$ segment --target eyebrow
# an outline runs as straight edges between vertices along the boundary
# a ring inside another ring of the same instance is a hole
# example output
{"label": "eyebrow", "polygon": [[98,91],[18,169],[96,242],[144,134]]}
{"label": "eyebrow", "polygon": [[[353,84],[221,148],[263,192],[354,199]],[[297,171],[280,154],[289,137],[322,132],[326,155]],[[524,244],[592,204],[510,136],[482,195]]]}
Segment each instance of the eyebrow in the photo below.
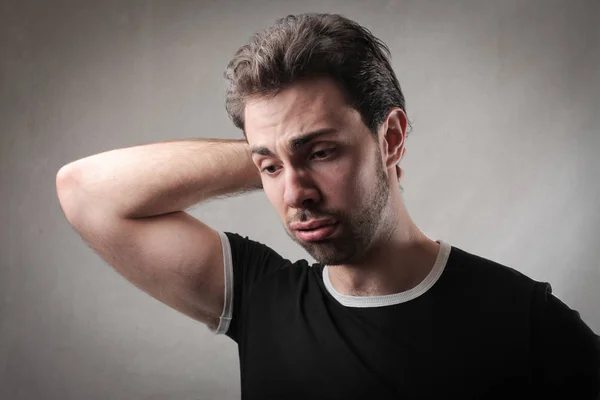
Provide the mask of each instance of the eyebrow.
{"label": "eyebrow", "polygon": [[[338,133],[337,129],[331,128],[325,128],[296,137],[292,139],[288,142],[287,148],[293,152],[297,151],[299,149],[304,145],[310,142],[316,138],[324,135],[334,133]],[[275,154],[269,149],[265,147],[261,146],[252,146],[250,150],[251,150],[251,154],[258,154],[264,156],[271,157],[275,157]]]}

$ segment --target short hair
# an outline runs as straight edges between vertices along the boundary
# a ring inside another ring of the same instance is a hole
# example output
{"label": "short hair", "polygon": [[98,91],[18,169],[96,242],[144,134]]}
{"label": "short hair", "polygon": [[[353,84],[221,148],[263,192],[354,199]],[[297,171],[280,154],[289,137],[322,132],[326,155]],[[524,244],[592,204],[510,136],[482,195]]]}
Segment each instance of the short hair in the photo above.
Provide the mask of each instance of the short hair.
{"label": "short hair", "polygon": [[246,45],[240,47],[226,69],[225,76],[229,83],[226,95],[226,109],[235,126],[244,131],[244,110],[247,99],[273,96],[291,84],[307,79],[324,76],[332,78],[345,92],[351,106],[359,112],[363,122],[376,137],[378,128],[385,120],[392,107],[399,107],[406,113],[404,96],[390,62],[391,54],[387,45],[358,23],[340,15],[308,13],[288,16],[277,20],[274,25],[254,34]]}

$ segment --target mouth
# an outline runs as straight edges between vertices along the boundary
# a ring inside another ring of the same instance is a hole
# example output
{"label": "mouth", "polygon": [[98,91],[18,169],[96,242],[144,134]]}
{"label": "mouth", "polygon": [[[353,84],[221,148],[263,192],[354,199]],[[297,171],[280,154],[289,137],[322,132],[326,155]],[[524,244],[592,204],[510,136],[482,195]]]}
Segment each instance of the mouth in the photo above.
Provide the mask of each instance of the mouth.
{"label": "mouth", "polygon": [[322,225],[312,229],[295,229],[296,235],[300,240],[307,242],[313,242],[328,239],[334,234],[337,229],[338,223],[334,222],[333,224],[326,225]]}

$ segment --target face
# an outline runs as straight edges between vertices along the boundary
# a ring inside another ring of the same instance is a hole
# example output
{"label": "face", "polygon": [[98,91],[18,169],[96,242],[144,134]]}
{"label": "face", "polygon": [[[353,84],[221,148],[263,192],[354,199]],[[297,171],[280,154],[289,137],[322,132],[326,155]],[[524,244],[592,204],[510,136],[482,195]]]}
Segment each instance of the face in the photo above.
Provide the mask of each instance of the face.
{"label": "face", "polygon": [[[325,78],[293,85],[272,98],[260,98],[247,103],[245,110],[245,131],[252,153],[253,161],[260,171],[264,190],[268,198],[282,219],[287,235],[302,247],[319,263],[330,265],[347,264],[364,256],[374,242],[384,235],[382,222],[389,206],[390,187],[381,154],[379,143],[364,124],[359,113],[348,105],[343,92],[330,80]],[[311,221],[318,219],[332,219],[335,223],[327,237],[320,240],[309,240],[291,227],[294,223]]]}

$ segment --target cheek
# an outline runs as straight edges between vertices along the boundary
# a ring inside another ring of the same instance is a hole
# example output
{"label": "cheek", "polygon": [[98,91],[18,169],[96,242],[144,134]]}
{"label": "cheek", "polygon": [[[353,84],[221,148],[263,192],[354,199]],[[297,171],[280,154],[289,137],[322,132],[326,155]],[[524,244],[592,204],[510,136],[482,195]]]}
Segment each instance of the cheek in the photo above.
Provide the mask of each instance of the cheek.
{"label": "cheek", "polygon": [[342,201],[347,204],[357,202],[363,190],[365,177],[356,163],[349,162],[342,163],[328,173],[322,176],[319,185],[322,189],[325,197],[337,201]]}

